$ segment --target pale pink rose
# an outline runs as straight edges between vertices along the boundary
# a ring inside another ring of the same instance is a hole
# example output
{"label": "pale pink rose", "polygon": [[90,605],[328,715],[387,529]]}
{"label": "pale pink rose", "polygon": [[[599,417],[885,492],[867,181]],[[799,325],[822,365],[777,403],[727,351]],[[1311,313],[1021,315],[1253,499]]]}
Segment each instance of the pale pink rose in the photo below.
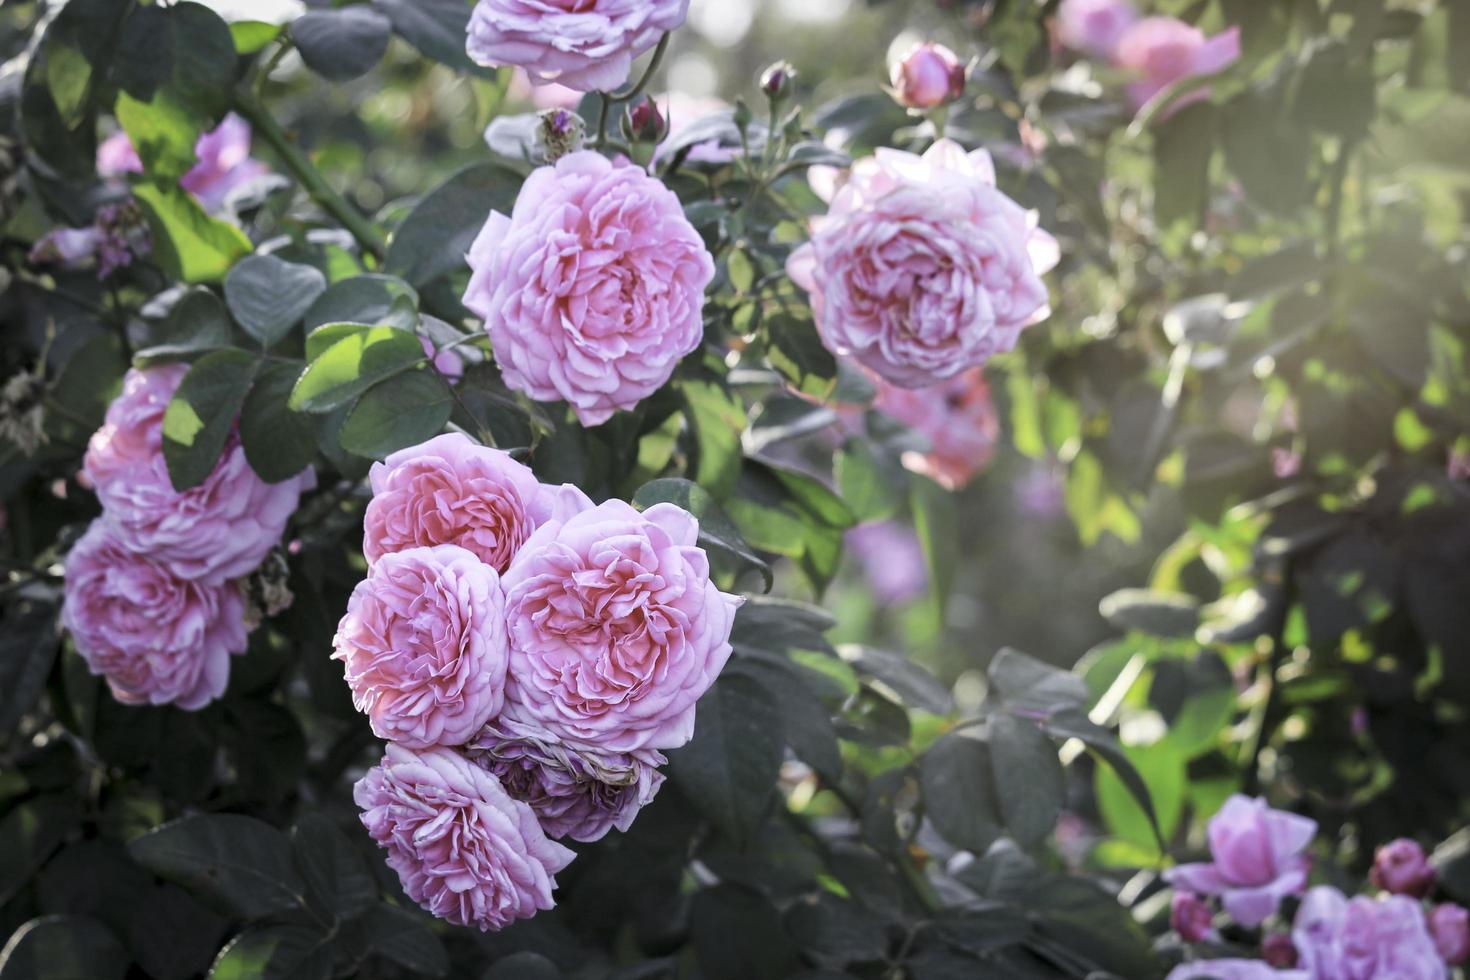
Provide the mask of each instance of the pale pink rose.
{"label": "pale pink rose", "polygon": [[354,785],[354,797],[369,835],[387,852],[386,862],[398,875],[407,896],[436,916],[454,924],[478,926],[482,931],[494,931],[553,907],[554,875],[570,864],[574,852],[547,839],[529,805],[512,799],[493,775],[454,750],[442,747],[420,751],[389,743],[382,761]]}
{"label": "pale pink rose", "polygon": [[519,548],[539,525],[553,518],[565,519],[592,506],[591,501],[573,485],[549,486],[541,484],[530,470],[502,450],[480,446],[461,433],[449,433],[390,455],[384,462],[374,464],[369,475],[374,497],[366,509],[363,552],[371,564],[386,554],[414,547],[453,544],[466,549],[502,574]]}
{"label": "pale pink rose", "polygon": [[96,492],[107,520],[124,546],[166,564],[176,576],[215,584],[250,574],[276,545],[303,492],[315,485],[311,470],[280,483],[267,484],[249,466],[237,435],[230,435],[220,460],[202,484],[180,494],[173,489],[162,449],[162,421],[168,404],[189,366],[172,364],[128,372],[121,395],[109,407],[104,425],[92,436],[84,461],[81,480]]}
{"label": "pale pink rose", "polygon": [[1445,962],[1453,966],[1463,965],[1470,956],[1470,915],[1464,907],[1451,903],[1444,903],[1434,907],[1428,915],[1427,924],[1439,954]]}
{"label": "pale pink rose", "polygon": [[976,368],[929,387],[917,389],[901,388],[879,380],[875,408],[908,426],[927,440],[931,447],[928,452],[906,451],[902,460],[907,469],[930,477],[951,490],[963,487],[992,460],[1000,435],[999,419],[982,369]]}
{"label": "pale pink rose", "polygon": [[230,657],[246,651],[245,603],[235,583],[209,584],[175,577],[166,562],[128,549],[105,521],[98,520],[71,550],[65,565],[65,598],[61,620],[91,672],[104,677],[117,700],[129,704],[172,705],[194,711],[221,696],[227,688]]}
{"label": "pale pink rose", "polygon": [[[1184,78],[1218,73],[1241,57],[1239,27],[1231,27],[1209,39],[1198,29],[1173,17],[1148,17],[1132,25],[1119,40],[1113,58],[1117,66],[1133,73],[1138,79],[1128,86],[1128,94],[1135,107],[1141,107],[1170,85]],[[1200,87],[1171,105],[1171,111],[1208,97],[1209,89]]]}
{"label": "pale pink rose", "polygon": [[[200,135],[195,144],[196,163],[179,181],[180,186],[194,195],[207,211],[216,212],[222,210],[232,192],[237,188],[271,172],[265,164],[251,157],[252,132],[249,123],[235,113],[229,113],[215,129]],[[143,165],[127,134],[119,131],[98,147],[96,165],[99,176],[114,179],[143,171]]]}
{"label": "pale pink rose", "polygon": [[1390,893],[1407,895],[1418,898],[1424,898],[1434,886],[1436,874],[1421,846],[1411,839],[1400,838],[1383,845],[1376,850],[1370,877],[1373,884]]}
{"label": "pale pink rose", "polygon": [[473,273],[463,302],[485,321],[506,385],[539,401],[569,401],[584,425],[599,425],[621,409],[630,409],[667,382],[678,362],[702,341],[704,291],[714,276],[714,263],[675,195],[660,182],[632,165],[618,165],[593,152],[575,152],[533,172],[522,187],[510,218],[493,211],[467,257]]}
{"label": "pale pink rose", "polygon": [[1420,903],[1396,894],[1380,901],[1362,896],[1350,900],[1334,887],[1321,886],[1310,889],[1301,903],[1294,922],[1292,938],[1299,957],[1299,967],[1313,980],[1444,980],[1449,974],[1428,928]]}
{"label": "pale pink rose", "polygon": [[1057,11],[1057,38],[1067,47],[1095,57],[1111,59],[1123,35],[1138,19],[1137,10],[1126,0],[1063,0]]}
{"label": "pale pink rose", "polygon": [[84,267],[94,261],[102,240],[102,232],[94,226],[86,228],[57,228],[47,233],[32,246],[28,258],[32,263],[57,265],[66,270],[73,270]]}
{"label": "pale pink rose", "polygon": [[412,549],[383,556],[354,590],[334,638],[334,659],[342,661],[355,706],[367,715],[375,735],[413,747],[464,744],[502,708],[508,659],[503,594],[497,572],[469,551],[451,544]]}
{"label": "pale pink rose", "polygon": [[1175,967],[1168,975],[1166,980],[1316,980],[1307,973],[1299,970],[1278,971],[1262,961],[1243,959],[1194,960]]}
{"label": "pale pink rose", "polygon": [[1039,276],[1056,264],[1059,252],[1055,240],[1036,226],[1036,218],[997,189],[991,159],[983,150],[967,154],[957,143],[942,138],[921,157],[888,148],[856,163],[844,180],[819,172],[813,187],[831,194],[828,215],[813,222],[812,240],[793,254],[787,265],[792,279],[810,294],[819,334],[833,353],[854,358],[892,383],[908,388],[931,385],[984,363],[992,355],[1013,349],[1023,328],[1049,316],[1047,289]]}
{"label": "pale pink rose", "polygon": [[1210,864],[1184,864],[1165,872],[1165,878],[1177,889],[1184,889],[1208,896],[1219,896],[1229,916],[1246,927],[1258,926],[1274,913],[1284,897],[1303,893],[1310,864],[1304,852],[1316,833],[1317,823],[1305,817],[1269,808],[1262,799],[1236,795],[1231,796],[1208,824],[1207,832],[1212,859]]}
{"label": "pale pink rose", "polygon": [[913,109],[928,110],[963,97],[967,79],[966,67],[950,48],[936,43],[920,43],[910,49],[905,56],[891,64],[890,79],[894,96],[901,105]]}
{"label": "pale pink rose", "polygon": [[478,0],[469,21],[466,51],[475,63],[486,66],[517,66],[525,69],[534,84],[555,83],[577,91],[612,90],[628,80],[634,59],[658,43],[662,35],[683,25],[690,0]]}
{"label": "pale pink rose", "polygon": [[554,83],[534,84],[524,68],[518,68],[514,71],[507,94],[509,98],[522,102],[529,102],[538,110],[553,109],[562,109],[575,110],[585,93]]}
{"label": "pale pink rose", "polygon": [[665,778],[657,769],[667,761],[661,753],[652,750],[612,753],[565,745],[557,736],[534,725],[522,725],[503,718],[492,721],[465,747],[469,757],[492,772],[511,796],[533,807],[546,834],[554,838],[567,837],[584,842],[598,841],[614,828],[626,832],[641,808],[651,802]]}
{"label": "pale pink rose", "polygon": [[431,340],[426,337],[420,337],[421,345],[426,357],[430,358],[434,368],[449,384],[458,384],[462,378],[465,370],[464,361],[456,350],[451,349],[439,350]]}
{"label": "pale pink rose", "polygon": [[504,577],[511,650],[505,717],[514,722],[542,727],[567,743],[608,752],[677,748],[693,736],[696,702],[714,681],[731,653],[729,638],[739,597],[722,593],[710,579],[707,556],[697,544],[698,524],[692,515],[672,504],[657,504],[641,514],[625,502],[611,500],[562,522],[552,521],[540,527],[524,545]]}

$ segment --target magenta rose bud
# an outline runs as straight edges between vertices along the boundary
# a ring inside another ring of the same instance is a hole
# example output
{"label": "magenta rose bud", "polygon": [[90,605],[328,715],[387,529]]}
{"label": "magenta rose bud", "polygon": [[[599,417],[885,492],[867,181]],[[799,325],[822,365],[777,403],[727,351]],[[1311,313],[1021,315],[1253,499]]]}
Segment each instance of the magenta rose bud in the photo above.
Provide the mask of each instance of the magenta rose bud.
{"label": "magenta rose bud", "polygon": [[505,572],[518,549],[540,524],[554,517],[564,519],[592,505],[583,493],[572,485],[548,486],[541,484],[530,470],[503,451],[478,445],[462,433],[449,433],[392,454],[369,471],[373,496],[364,518],[364,555],[371,564],[385,554],[417,547],[451,544],[467,549],[498,572]]}
{"label": "magenta rose bud", "polygon": [[1296,966],[1298,961],[1298,954],[1290,935],[1282,933],[1272,933],[1264,938],[1262,942],[1262,957],[1267,964],[1279,969],[1288,969]]}
{"label": "magenta rose bud", "polygon": [[644,749],[628,753],[609,753],[564,745],[558,737],[540,728],[518,724],[505,718],[490,722],[465,748],[471,758],[494,774],[512,797],[532,806],[547,836],[589,842],[599,840],[614,828],[626,832],[641,808],[651,802],[665,778],[657,769],[667,761],[661,753]]}
{"label": "magenta rose bud", "polygon": [[1198,895],[1187,891],[1176,891],[1171,903],[1170,926],[1184,942],[1192,944],[1198,943],[1212,935],[1213,911],[1207,901]]}
{"label": "magenta rose bud", "polygon": [[1401,978],[1405,980],[1442,980],[1446,975],[1445,965],[1433,939],[1420,903],[1398,894],[1379,900],[1361,896],[1350,900],[1332,886],[1313,887],[1301,902],[1293,927],[1292,937],[1304,975],[1317,980],[1332,978]]}
{"label": "magenta rose bud", "polygon": [[627,110],[627,125],[633,139],[638,142],[654,144],[659,142],[667,135],[668,125],[653,98],[645,96]]}
{"label": "magenta rose bud", "polygon": [[387,851],[387,863],[398,875],[407,896],[434,915],[456,925],[475,925],[483,931],[494,931],[553,907],[554,876],[575,857],[572,851],[546,838],[531,807],[510,797],[493,775],[454,750],[442,747],[419,751],[390,743],[381,762],[356,783],[353,798],[362,811],[360,818],[372,839]]}
{"label": "magenta rose bud", "polygon": [[[1139,21],[1128,29],[1119,40],[1113,58],[1116,65],[1134,75],[1138,79],[1129,85],[1128,94],[1135,107],[1141,107],[1170,85],[1184,78],[1216,74],[1240,58],[1240,28],[1232,27],[1209,39],[1198,29],[1173,17],[1150,17]],[[1198,88],[1175,102],[1170,111],[1209,97],[1208,88]]]}
{"label": "magenta rose bud", "polygon": [[698,347],[703,337],[704,290],[714,277],[714,263],[698,234],[685,218],[679,199],[659,181],[635,167],[615,164],[595,152],[576,152],[533,172],[522,187],[511,216],[492,213],[467,257],[473,273],[463,303],[484,320],[506,384],[538,401],[569,401],[583,425],[601,425],[617,410],[632,408],[667,382],[678,362]]}
{"label": "magenta rose bud", "polygon": [[1176,887],[1208,896],[1219,896],[1227,914],[1239,924],[1249,927],[1258,926],[1275,911],[1284,897],[1303,892],[1310,862],[1303,853],[1317,832],[1315,821],[1287,812],[1270,809],[1262,799],[1235,795],[1231,796],[1208,824],[1207,832],[1212,860],[1209,864],[1184,864],[1165,872],[1165,879]]}
{"label": "magenta rose bud", "polygon": [[657,44],[663,34],[683,25],[690,0],[580,0],[547,3],[542,0],[478,0],[467,26],[467,53],[478,65],[498,67],[509,65],[523,67],[534,85],[554,83],[580,92],[611,91],[628,80],[634,59]]}
{"label": "magenta rose bud", "polygon": [[504,601],[497,572],[468,551],[450,544],[393,553],[381,558],[354,590],[334,640],[333,659],[342,660],[355,706],[368,715],[375,735],[413,747],[464,744],[502,708],[507,664]]}
{"label": "magenta rose bud", "polygon": [[127,373],[121,395],[109,406],[104,425],[91,437],[80,478],[96,492],[107,520],[122,545],[166,565],[175,576],[215,584],[245,576],[257,568],[278,542],[303,492],[315,485],[310,469],[281,483],[267,484],[251,470],[237,435],[232,433],[218,462],[203,483],[180,494],[173,489],[162,448],[162,420],[168,404],[189,366],[172,364]]}
{"label": "magenta rose bud", "polygon": [[675,505],[658,504],[641,513],[622,501],[611,500],[562,522],[547,522],[526,542],[503,578],[511,651],[505,717],[518,724],[541,727],[569,744],[609,752],[677,748],[693,736],[696,700],[710,687],[731,653],[729,638],[739,597],[722,593],[710,579],[707,556],[697,544],[698,524],[693,516]]}
{"label": "magenta rose bud", "polygon": [[895,99],[906,108],[921,110],[932,109],[963,96],[967,78],[966,68],[951,49],[937,43],[923,43],[915,46],[901,59],[893,63],[889,74]]}
{"label": "magenta rose bud", "polygon": [[1304,972],[1295,970],[1279,971],[1259,960],[1237,959],[1220,959],[1216,960],[1198,960],[1182,964],[1176,967],[1167,975],[1166,980],[1317,980]]}
{"label": "magenta rose bud", "polygon": [[929,443],[928,452],[913,450],[904,453],[902,459],[906,469],[928,476],[950,490],[962,488],[991,462],[1000,437],[999,419],[983,372],[977,368],[931,386],[917,389],[902,388],[879,380],[874,407],[911,428]]}
{"label": "magenta rose bud", "polygon": [[1138,19],[1137,10],[1126,0],[1063,0],[1057,11],[1057,37],[1066,47],[1100,58],[1111,58],[1124,34]]}
{"label": "magenta rose bud", "polygon": [[1462,966],[1470,956],[1470,915],[1465,908],[1453,903],[1445,903],[1433,907],[1428,916],[1428,928],[1441,958],[1451,966]]}
{"label": "magenta rose bud", "polygon": [[759,80],[759,86],[768,99],[775,101],[782,101],[789,95],[799,72],[788,61],[782,60],[772,64],[762,71]]}
{"label": "magenta rose bud", "polygon": [[105,678],[116,699],[127,704],[171,705],[194,711],[223,695],[227,687],[231,656],[243,653],[247,646],[244,601],[235,583],[210,584],[174,577],[166,563],[128,549],[106,522],[98,520],[71,550],[65,564],[65,596],[61,621],[92,672]]}
{"label": "magenta rose bud", "polygon": [[888,148],[855,163],[845,181],[821,188],[831,192],[828,215],[813,222],[811,242],[794,252],[787,264],[791,278],[809,293],[818,330],[826,346],[840,356],[851,356],[895,385],[912,389],[939,383],[1014,347],[1023,328],[1049,315],[1047,290],[1040,277],[1059,259],[1056,241],[1036,227],[1036,217],[996,189],[993,165],[984,150],[967,154],[957,143],[943,138],[921,157]]}
{"label": "magenta rose bud", "polygon": [[1370,878],[1375,886],[1391,893],[1421,898],[1428,894],[1435,881],[1435,872],[1419,844],[1410,839],[1400,838],[1378,848],[1370,874]]}

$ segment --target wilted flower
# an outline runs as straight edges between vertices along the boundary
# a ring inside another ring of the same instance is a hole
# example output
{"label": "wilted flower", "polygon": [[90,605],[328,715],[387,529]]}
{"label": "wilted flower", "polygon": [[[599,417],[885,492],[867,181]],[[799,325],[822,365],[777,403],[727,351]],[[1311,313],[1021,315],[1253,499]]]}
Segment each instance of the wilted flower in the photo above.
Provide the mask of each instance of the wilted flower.
{"label": "wilted flower", "polygon": [[101,207],[96,214],[96,227],[99,234],[97,249],[99,279],[105,279],[118,269],[129,266],[137,259],[149,254],[152,248],[151,233],[145,216],[135,201],[130,199],[121,203]]}
{"label": "wilted flower", "polygon": [[585,123],[580,115],[567,109],[555,108],[539,112],[535,141],[535,146],[546,163],[553,163],[582,149],[585,137]]}
{"label": "wilted flower", "polygon": [[44,400],[46,388],[39,364],[35,370],[23,370],[9,377],[0,388],[0,438],[10,442],[24,455],[32,455],[46,442]]}

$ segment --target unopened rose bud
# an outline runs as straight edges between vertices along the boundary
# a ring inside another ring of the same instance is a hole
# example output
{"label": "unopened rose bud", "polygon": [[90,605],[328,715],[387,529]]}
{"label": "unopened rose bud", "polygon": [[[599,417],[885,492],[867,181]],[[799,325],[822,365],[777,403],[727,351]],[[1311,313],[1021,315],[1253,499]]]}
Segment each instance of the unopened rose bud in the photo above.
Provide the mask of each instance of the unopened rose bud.
{"label": "unopened rose bud", "polygon": [[1262,944],[1262,958],[1269,965],[1278,969],[1290,969],[1296,966],[1298,962],[1298,953],[1290,936],[1284,933],[1274,933],[1265,937]]}
{"label": "unopened rose bud", "polygon": [[764,70],[760,78],[760,88],[771,100],[780,100],[787,96],[798,74],[795,68],[788,62],[783,60],[773,64]]}
{"label": "unopened rose bud", "polygon": [[1171,926],[1186,943],[1198,943],[1212,934],[1213,911],[1204,899],[1192,892],[1184,891],[1177,891],[1172,899],[1170,919]]}
{"label": "unopened rose bud", "polygon": [[1448,965],[1457,966],[1464,964],[1470,957],[1470,914],[1461,906],[1449,902],[1435,907],[1428,915],[1428,927],[1438,952]]}
{"label": "unopened rose bud", "polygon": [[916,45],[904,58],[891,65],[891,80],[894,96],[900,104],[911,109],[928,110],[963,97],[967,79],[967,70],[952,50],[942,45],[930,43]]}
{"label": "unopened rose bud", "polygon": [[547,163],[553,163],[565,156],[581,149],[585,135],[585,124],[579,114],[563,109],[549,109],[540,113],[536,136],[536,144]]}
{"label": "unopened rose bud", "polygon": [[1423,898],[1434,884],[1435,873],[1419,844],[1406,838],[1400,838],[1380,847],[1376,853],[1370,877],[1374,885],[1390,893]]}
{"label": "unopened rose bud", "polygon": [[667,123],[654,100],[645,96],[627,110],[626,126],[632,139],[640,143],[658,144],[668,132]]}

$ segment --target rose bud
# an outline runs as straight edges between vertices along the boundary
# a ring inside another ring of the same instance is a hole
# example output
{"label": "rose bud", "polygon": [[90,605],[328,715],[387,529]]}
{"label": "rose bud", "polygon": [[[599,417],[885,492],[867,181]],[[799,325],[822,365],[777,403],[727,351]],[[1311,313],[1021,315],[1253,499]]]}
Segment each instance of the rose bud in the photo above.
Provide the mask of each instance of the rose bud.
{"label": "rose bud", "polygon": [[1205,899],[1192,892],[1179,891],[1174,894],[1171,906],[1170,921],[1171,926],[1186,943],[1198,943],[1212,934],[1213,911]]}
{"label": "rose bud", "polygon": [[668,133],[668,126],[655,101],[651,98],[644,96],[627,110],[625,124],[631,139],[641,143],[658,144]]}
{"label": "rose bud", "polygon": [[770,99],[777,100],[784,98],[788,94],[798,74],[795,68],[789,62],[782,60],[771,65],[763,71],[760,77],[760,88]]}
{"label": "rose bud", "polygon": [[1440,956],[1451,966],[1463,965],[1470,956],[1470,915],[1464,907],[1451,903],[1444,903],[1433,908],[1428,915],[1427,922],[1429,930]]}
{"label": "rose bud", "polygon": [[928,110],[963,97],[967,79],[967,70],[952,50],[942,45],[931,43],[924,43],[916,46],[891,67],[891,81],[895,98],[902,105],[911,109]]}
{"label": "rose bud", "polygon": [[1380,847],[1376,852],[1371,874],[1372,884],[1391,893],[1423,898],[1433,885],[1435,874],[1419,844],[1406,838],[1400,838]]}
{"label": "rose bud", "polygon": [[1298,954],[1290,935],[1283,933],[1274,933],[1265,937],[1262,944],[1262,959],[1271,966],[1278,969],[1289,969],[1295,967],[1298,962]]}

